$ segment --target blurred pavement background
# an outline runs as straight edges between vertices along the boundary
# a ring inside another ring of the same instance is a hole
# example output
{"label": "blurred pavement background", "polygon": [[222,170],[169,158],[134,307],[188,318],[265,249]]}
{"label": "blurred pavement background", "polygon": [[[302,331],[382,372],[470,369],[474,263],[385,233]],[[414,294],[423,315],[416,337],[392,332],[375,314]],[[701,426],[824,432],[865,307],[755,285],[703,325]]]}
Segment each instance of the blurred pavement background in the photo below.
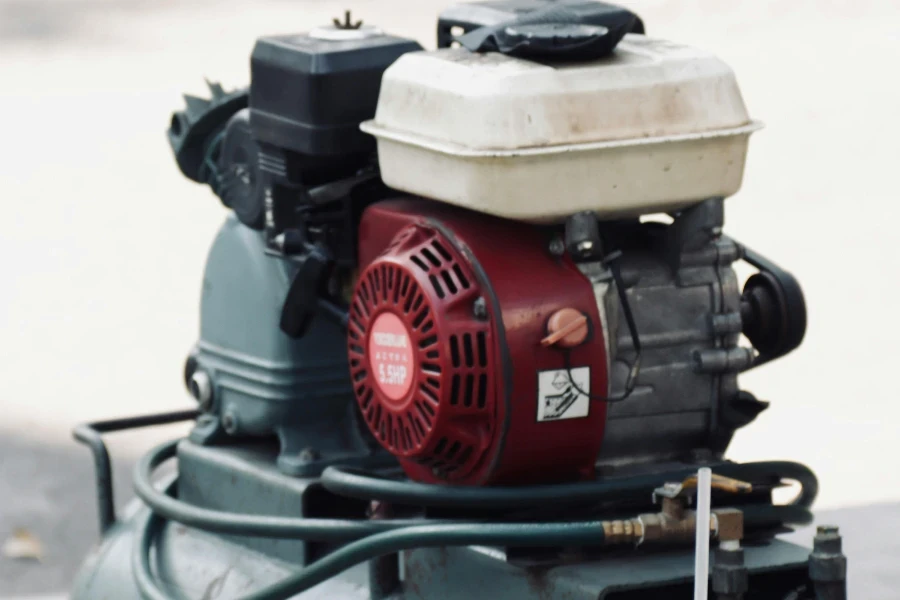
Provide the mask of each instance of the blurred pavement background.
{"label": "blurred pavement background", "polygon": [[[249,53],[257,35],[305,30],[351,8],[357,17],[433,47],[436,15],[450,0],[0,0],[0,404],[0,544],[16,528],[26,528],[44,542],[43,565],[0,559],[0,595],[63,590],[96,531],[92,468],[87,450],[71,442],[70,429],[80,422],[191,406],[180,379],[183,361],[196,336],[201,276],[206,252],[225,211],[208,190],[187,181],[178,173],[164,135],[171,111],[182,107],[182,92],[204,94],[203,76],[234,87],[248,82]],[[827,510],[881,503],[878,514],[897,525],[900,475],[894,464],[900,454],[900,399],[893,378],[899,363],[898,332],[897,168],[900,163],[900,4],[895,0],[635,0],[625,3],[643,16],[650,34],[689,43],[717,53],[736,70],[749,110],[768,127],[752,138],[744,189],[727,203],[726,231],[796,273],[805,289],[810,311],[808,337],[799,352],[743,378],[743,385],[773,406],[735,439],[730,456],[742,460],[781,458],[807,462],[821,477],[820,507]],[[129,498],[129,466],[152,442],[181,432],[177,428],[113,437],[120,501]],[[895,560],[900,554],[896,540],[879,544]],[[859,542],[871,545],[882,538],[860,535]]]}

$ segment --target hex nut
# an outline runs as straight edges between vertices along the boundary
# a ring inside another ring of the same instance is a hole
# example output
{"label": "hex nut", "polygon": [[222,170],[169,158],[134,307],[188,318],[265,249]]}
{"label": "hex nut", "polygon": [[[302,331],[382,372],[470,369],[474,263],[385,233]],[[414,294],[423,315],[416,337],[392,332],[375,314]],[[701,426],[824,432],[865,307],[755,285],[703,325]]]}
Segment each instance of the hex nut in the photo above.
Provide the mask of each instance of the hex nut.
{"label": "hex nut", "polygon": [[737,509],[717,509],[712,512],[716,518],[718,526],[717,536],[720,541],[743,540],[744,525],[743,512]]}

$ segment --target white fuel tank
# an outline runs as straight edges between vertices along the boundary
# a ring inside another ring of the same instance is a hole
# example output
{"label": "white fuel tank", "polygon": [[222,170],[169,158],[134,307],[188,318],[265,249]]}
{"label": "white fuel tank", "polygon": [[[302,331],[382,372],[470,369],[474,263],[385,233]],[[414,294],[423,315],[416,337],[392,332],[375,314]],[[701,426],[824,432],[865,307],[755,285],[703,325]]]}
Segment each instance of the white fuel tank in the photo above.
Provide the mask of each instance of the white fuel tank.
{"label": "white fuel tank", "polygon": [[742,180],[749,135],[761,126],[749,117],[732,70],[722,61],[705,51],[629,33],[610,57],[586,63],[540,63],[495,53],[477,54],[461,48],[403,54],[384,74],[375,118],[362,124],[362,129],[376,137],[382,178],[390,187],[494,215],[530,222],[553,222],[587,209],[607,218],[671,211],[710,197],[727,197],[737,192]]}

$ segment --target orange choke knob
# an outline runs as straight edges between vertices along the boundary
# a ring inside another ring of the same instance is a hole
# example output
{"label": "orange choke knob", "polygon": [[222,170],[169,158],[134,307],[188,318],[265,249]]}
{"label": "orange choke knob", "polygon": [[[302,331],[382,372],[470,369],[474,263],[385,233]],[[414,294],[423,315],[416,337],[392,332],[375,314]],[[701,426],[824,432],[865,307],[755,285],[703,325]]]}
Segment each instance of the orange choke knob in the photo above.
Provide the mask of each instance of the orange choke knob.
{"label": "orange choke knob", "polygon": [[541,344],[546,347],[555,345],[564,348],[572,348],[584,343],[587,338],[589,330],[587,317],[578,310],[571,308],[563,308],[552,314],[547,323],[547,336],[541,340]]}

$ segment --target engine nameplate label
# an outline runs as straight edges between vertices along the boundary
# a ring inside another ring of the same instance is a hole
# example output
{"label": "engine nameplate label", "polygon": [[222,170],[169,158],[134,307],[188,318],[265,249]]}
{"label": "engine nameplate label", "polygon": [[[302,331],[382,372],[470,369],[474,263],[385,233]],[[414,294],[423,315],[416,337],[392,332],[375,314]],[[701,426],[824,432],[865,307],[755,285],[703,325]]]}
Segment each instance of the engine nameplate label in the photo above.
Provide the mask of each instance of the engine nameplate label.
{"label": "engine nameplate label", "polygon": [[386,312],[378,316],[373,323],[369,337],[368,350],[369,359],[378,389],[391,400],[400,400],[410,391],[413,378],[413,351],[408,331],[402,320],[392,313]]}
{"label": "engine nameplate label", "polygon": [[563,420],[588,417],[590,409],[590,367],[585,366],[570,369],[548,370],[538,372],[538,397],[537,418],[538,422]]}

